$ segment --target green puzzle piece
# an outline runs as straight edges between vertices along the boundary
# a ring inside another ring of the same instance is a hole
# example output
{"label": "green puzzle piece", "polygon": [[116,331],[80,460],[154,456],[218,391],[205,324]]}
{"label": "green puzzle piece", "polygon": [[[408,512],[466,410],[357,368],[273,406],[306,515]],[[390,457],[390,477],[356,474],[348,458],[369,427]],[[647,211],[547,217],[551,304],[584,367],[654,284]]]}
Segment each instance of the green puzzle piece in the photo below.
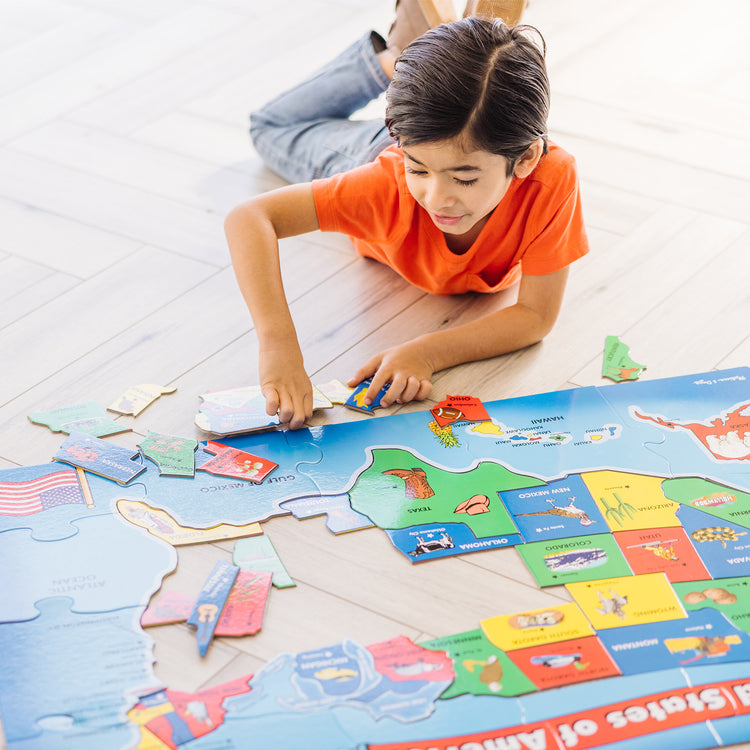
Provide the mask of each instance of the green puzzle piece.
{"label": "green puzzle piece", "polygon": [[536,687],[509,658],[503,651],[492,644],[480,629],[432,640],[418,644],[428,649],[445,651],[452,660],[455,677],[454,682],[440,697],[445,700],[463,694],[484,695],[493,695],[509,697],[537,691]]}
{"label": "green puzzle piece", "polygon": [[602,376],[618,382],[626,380],[631,381],[637,380],[641,373],[647,367],[632,360],[629,355],[629,347],[620,341],[617,336],[606,336]]}
{"label": "green puzzle piece", "polygon": [[[451,471],[423,460],[407,450],[396,448],[372,449],[372,462],[357,478],[350,492],[352,508],[370,519],[382,529],[402,529],[419,524],[444,523],[446,519],[454,518],[468,525],[477,539],[492,535],[517,533],[513,520],[498,497],[498,491],[515,489],[543,484],[540,480],[513,472],[496,462],[482,461],[466,471]],[[488,499],[490,512],[471,514],[457,510],[465,501],[482,496]],[[424,491],[420,493],[420,483]]]}
{"label": "green puzzle piece", "polygon": [[138,446],[146,457],[158,465],[160,475],[175,476],[194,476],[195,468],[195,453],[198,444],[197,440],[168,435],[148,430],[146,438],[139,442]]}
{"label": "green puzzle piece", "polygon": [[32,423],[44,425],[54,432],[63,432],[68,434],[72,431],[78,432],[95,437],[102,437],[128,431],[130,428],[109,418],[102,406],[93,401],[37,412],[27,416]]}

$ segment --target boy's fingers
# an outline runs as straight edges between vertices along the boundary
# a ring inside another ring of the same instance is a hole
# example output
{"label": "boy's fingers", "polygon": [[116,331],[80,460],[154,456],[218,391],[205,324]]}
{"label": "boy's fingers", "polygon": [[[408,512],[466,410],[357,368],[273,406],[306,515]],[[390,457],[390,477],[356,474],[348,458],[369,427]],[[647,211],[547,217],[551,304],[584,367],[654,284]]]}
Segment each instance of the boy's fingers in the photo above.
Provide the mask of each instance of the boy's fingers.
{"label": "boy's fingers", "polygon": [[266,413],[270,416],[274,416],[278,413],[280,406],[280,400],[279,395],[276,389],[271,387],[262,388],[262,392],[266,400]]}
{"label": "boy's fingers", "polygon": [[415,400],[423,400],[429,397],[431,393],[433,388],[433,383],[429,380],[422,380],[420,383],[419,390],[415,396]]}
{"label": "boy's fingers", "polygon": [[421,384],[419,379],[415,376],[408,377],[408,379],[399,400],[403,403],[409,402],[415,399],[419,392]]}

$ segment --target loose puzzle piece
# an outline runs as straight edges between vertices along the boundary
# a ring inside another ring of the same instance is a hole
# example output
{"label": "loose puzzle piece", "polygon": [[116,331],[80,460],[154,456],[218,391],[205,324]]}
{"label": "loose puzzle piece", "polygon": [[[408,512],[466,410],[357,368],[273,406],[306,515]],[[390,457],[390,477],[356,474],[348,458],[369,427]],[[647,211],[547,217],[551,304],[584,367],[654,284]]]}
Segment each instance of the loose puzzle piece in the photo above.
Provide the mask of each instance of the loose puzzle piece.
{"label": "loose puzzle piece", "polygon": [[113,480],[121,484],[126,484],[146,469],[145,464],[136,462],[139,453],[79,432],[71,432],[70,436],[62,445],[52,460],[68,463],[91,472]]}
{"label": "loose puzzle piece", "polygon": [[34,423],[46,425],[54,432],[62,432],[67,433],[78,432],[96,437],[100,437],[130,431],[130,428],[111,419],[97,402],[93,401],[34,413],[27,418]]}
{"label": "loose puzzle piece", "polygon": [[354,389],[348,386],[338,379],[334,379],[322,384],[316,384],[315,388],[325,397],[334,404],[339,404],[343,405],[351,395]]}
{"label": "loose puzzle piece", "polygon": [[220,616],[224,608],[231,589],[239,572],[239,568],[224,561],[218,561],[201,589],[187,623],[196,627],[196,637],[200,655],[205,657]]}
{"label": "loose puzzle piece", "polygon": [[145,439],[141,440],[138,445],[144,455],[158,465],[160,475],[191,477],[194,476],[195,466],[195,454],[198,444],[196,440],[168,435],[149,430]]}
{"label": "loose puzzle piece", "polygon": [[205,392],[199,396],[203,402],[195,419],[195,424],[204,431],[222,437],[272,428],[279,424],[279,417],[266,414],[266,402],[259,385]]}
{"label": "loose puzzle piece", "polygon": [[344,405],[355,410],[372,414],[375,408],[381,408],[380,400],[384,397],[390,386],[390,383],[386,383],[369,405],[365,403],[365,395],[371,384],[371,379],[366,379],[356,386],[346,401]]}
{"label": "loose puzzle piece", "polygon": [[[0,698],[4,732],[11,748],[16,741],[40,735],[38,720],[44,717],[48,724],[55,718],[68,727],[65,736],[71,747],[89,747],[85,740],[77,741],[76,734],[89,735],[96,729],[120,725],[123,714],[132,704],[131,692],[135,686],[156,688],[160,686],[152,671],[152,640],[137,627],[139,608],[128,608],[85,614],[72,611],[72,600],[65,596],[54,596],[37,602],[29,620],[22,622],[4,622],[0,628],[2,688]],[[125,725],[117,743],[109,746],[124,747],[133,736]],[[40,740],[38,747],[55,747],[60,740],[57,733],[57,741],[46,744]]]}
{"label": "loose puzzle piece", "polygon": [[481,625],[483,631],[492,644],[508,652],[540,644],[552,645],[565,640],[590,636],[594,634],[592,627],[577,604],[571,602],[519,613],[498,616],[482,620]]}
{"label": "loose puzzle piece", "polygon": [[129,388],[111,404],[106,408],[118,414],[137,416],[157,399],[161,396],[174,393],[177,387],[165,387],[153,384],[140,384]]}
{"label": "loose puzzle piece", "polygon": [[607,336],[605,342],[605,347],[602,376],[618,382],[625,380],[633,381],[638,379],[642,371],[646,369],[646,366],[637,363],[630,358],[629,353],[629,347],[622,343],[617,336]]}
{"label": "loose puzzle piece", "polygon": [[375,526],[368,517],[352,509],[348,494],[336,495],[304,497],[282,503],[280,507],[284,510],[291,512],[298,520],[326,514],[326,527],[335,534],[358,530]]}
{"label": "loose puzzle piece", "polygon": [[517,548],[530,571],[541,587],[556,585],[577,581],[585,581],[629,575],[632,571],[613,536],[609,534],[598,534],[586,536],[521,544]]}
{"label": "loose puzzle piece", "polygon": [[590,582],[568,583],[566,587],[595,629],[600,632],[607,629],[682,618],[686,616],[685,611],[670,585],[664,573],[649,573],[636,576],[603,579]]}
{"label": "loose puzzle piece", "polygon": [[260,483],[273,471],[278,468],[278,464],[268,460],[220,443],[209,441],[204,448],[204,453],[216,454],[206,462],[198,464],[196,468],[201,471],[205,471],[215,475],[224,476]]}
{"label": "loose puzzle piece", "polygon": [[475,397],[460,395],[448,396],[444,400],[438,403],[436,407],[430,409],[431,413],[441,428],[460,420],[475,422],[489,421],[490,417],[483,403]]}
{"label": "loose puzzle piece", "polygon": [[168,591],[160,595],[156,601],[152,601],[143,613],[140,620],[141,627],[145,627],[186,621],[195,604],[195,598],[176,591]]}
{"label": "loose puzzle piece", "polygon": [[333,408],[333,402],[317,387],[313,384],[312,388],[313,394],[313,403],[312,405],[313,411],[320,409],[326,409]]}
{"label": "loose puzzle piece", "polygon": [[258,632],[261,628],[267,600],[269,594],[273,576],[271,572],[240,569],[238,573],[214,632],[215,636],[239,636],[252,635]]}
{"label": "loose puzzle piece", "polygon": [[155,536],[160,538],[174,546],[178,546],[257,535],[264,533],[258,522],[238,526],[227,524],[222,524],[206,529],[197,529],[179,525],[169,514],[162,510],[153,508],[141,501],[125,499],[119,499],[116,504],[117,509],[123,517],[132,523],[145,529]]}
{"label": "loose puzzle piece", "polygon": [[278,588],[292,587],[296,585],[286,570],[275,549],[270,539],[267,535],[250,538],[240,539],[235,543],[233,553],[233,563],[241,569],[250,569],[254,571],[267,571],[273,574],[273,585]]}
{"label": "loose puzzle piece", "polygon": [[536,688],[529,678],[510,660],[505,652],[492,644],[480,629],[436,639],[420,644],[426,648],[443,651],[452,659],[455,676],[453,683],[440,697],[445,700],[463,694],[480,695],[497,695],[511,697],[535,691]]}

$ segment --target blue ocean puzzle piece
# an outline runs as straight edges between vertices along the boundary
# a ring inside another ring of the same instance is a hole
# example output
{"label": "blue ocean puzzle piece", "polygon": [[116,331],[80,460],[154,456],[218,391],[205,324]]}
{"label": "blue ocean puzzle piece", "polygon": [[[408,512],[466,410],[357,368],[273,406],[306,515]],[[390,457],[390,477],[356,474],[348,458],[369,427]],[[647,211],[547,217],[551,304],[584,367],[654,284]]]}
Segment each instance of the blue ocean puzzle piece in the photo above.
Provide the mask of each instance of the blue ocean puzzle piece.
{"label": "blue ocean puzzle piece", "polygon": [[39,541],[63,539],[78,533],[78,529],[72,522],[79,518],[100,514],[109,514],[109,503],[96,503],[91,490],[91,475],[57,463],[50,463],[0,471],[0,532],[16,529],[29,529],[33,538]]}
{"label": "blue ocean puzzle piece", "polygon": [[[279,508],[283,501],[317,493],[317,489],[314,483],[298,469],[298,464],[320,460],[320,452],[316,446],[303,443],[290,448],[284,432],[278,431],[223,439],[224,444],[277,463],[279,467],[261,482],[249,482],[198,471],[194,478],[161,476],[155,465],[148,465],[135,484],[142,484],[145,495],[137,498],[148,502],[149,506],[167,511],[180,525],[196,528],[208,528],[221,523],[240,525],[264,520],[287,512]],[[199,447],[196,457],[196,465],[211,456]],[[109,488],[118,497],[130,497],[131,494]]]}
{"label": "blue ocean puzzle piece", "polygon": [[[0,706],[6,736],[11,748],[15,741],[39,735],[42,730],[38,722],[43,718],[52,724],[51,717],[58,717],[63,725],[68,716],[73,728],[81,732],[121,725],[124,714],[132,704],[130,692],[136,687],[146,689],[150,684],[155,690],[160,686],[153,673],[152,639],[139,628],[138,623],[142,608],[128,608],[110,612],[86,614],[71,611],[72,600],[68,597],[51,597],[37,602],[32,620],[4,624],[0,629]],[[86,746],[75,741],[67,746],[78,748]]]}
{"label": "blue ocean puzzle piece", "polygon": [[284,510],[291,512],[298,520],[326,514],[326,527],[334,534],[369,528],[374,525],[367,516],[356,511],[351,507],[349,494],[339,494],[337,495],[312,496],[299,498],[282,503],[280,507]]}
{"label": "blue ocean puzzle piece", "polygon": [[61,540],[42,542],[35,541],[26,529],[10,531],[3,534],[0,556],[5,581],[0,599],[0,622],[25,620],[35,616],[35,602],[50,596],[69,596],[73,602],[72,608],[78,612],[102,612],[140,605],[146,606],[152,594],[160,587],[163,576],[173,571],[178,560],[172,546],[124,520],[116,513],[75,520],[79,533]]}

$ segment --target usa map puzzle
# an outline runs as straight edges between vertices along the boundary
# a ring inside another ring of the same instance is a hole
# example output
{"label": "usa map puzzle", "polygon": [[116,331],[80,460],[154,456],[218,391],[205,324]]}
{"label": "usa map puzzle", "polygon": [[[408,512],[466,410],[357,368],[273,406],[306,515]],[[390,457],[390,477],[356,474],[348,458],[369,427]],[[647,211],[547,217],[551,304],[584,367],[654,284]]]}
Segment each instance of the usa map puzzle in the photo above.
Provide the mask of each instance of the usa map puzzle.
{"label": "usa map puzzle", "polygon": [[[750,368],[740,368],[683,377],[568,390],[484,404],[489,419],[439,424],[429,410],[290,432],[281,430],[222,439],[222,443],[277,465],[259,483],[197,471],[192,478],[165,475],[144,456],[135,457],[135,479],[122,484],[61,461],[0,471],[0,557],[5,575],[0,610],[0,713],[11,750],[111,748],[225,750],[282,746],[364,750],[444,750],[585,748],[614,743],[617,748],[712,747],[750,739]],[[118,511],[125,500],[165,514],[185,529],[250,524],[287,513],[302,518],[323,514],[334,533],[376,526],[387,534],[395,549],[416,565],[442,557],[514,545],[540,586],[565,585],[571,601],[524,612],[504,613],[478,623],[475,630],[417,644],[398,634],[377,645],[348,640],[303,653],[281,654],[252,675],[190,694],[160,683],[154,675],[151,642],[139,623],[147,604],[176,564],[175,547],[148,530],[148,512],[134,524]],[[90,438],[85,451],[95,454],[98,444]]]}

